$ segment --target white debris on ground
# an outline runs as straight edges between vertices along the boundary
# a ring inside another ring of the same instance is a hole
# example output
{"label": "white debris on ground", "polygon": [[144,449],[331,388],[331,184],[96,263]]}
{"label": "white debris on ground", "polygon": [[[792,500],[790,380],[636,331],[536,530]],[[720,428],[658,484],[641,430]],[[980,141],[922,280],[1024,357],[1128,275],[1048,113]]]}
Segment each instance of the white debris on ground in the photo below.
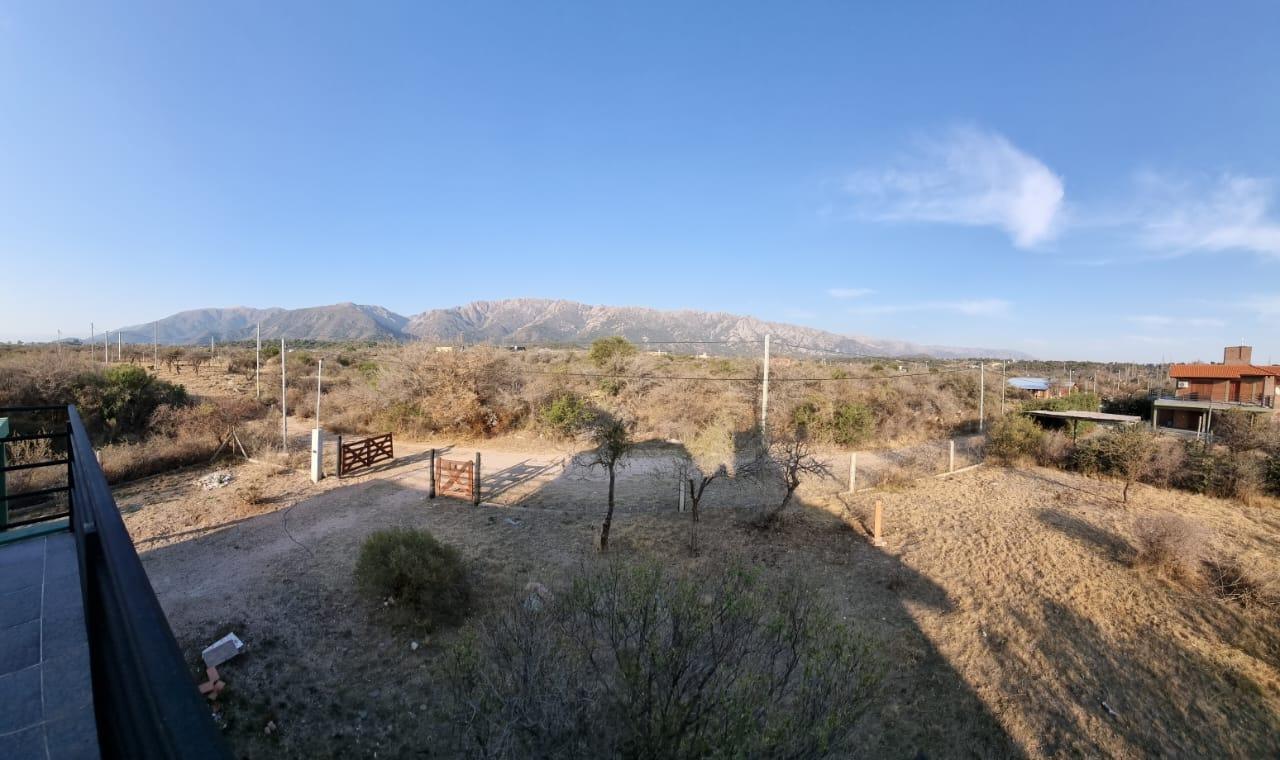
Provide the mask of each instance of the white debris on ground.
{"label": "white debris on ground", "polygon": [[200,486],[204,490],[212,490],[226,486],[234,480],[234,475],[228,470],[219,470],[196,479],[195,484]]}

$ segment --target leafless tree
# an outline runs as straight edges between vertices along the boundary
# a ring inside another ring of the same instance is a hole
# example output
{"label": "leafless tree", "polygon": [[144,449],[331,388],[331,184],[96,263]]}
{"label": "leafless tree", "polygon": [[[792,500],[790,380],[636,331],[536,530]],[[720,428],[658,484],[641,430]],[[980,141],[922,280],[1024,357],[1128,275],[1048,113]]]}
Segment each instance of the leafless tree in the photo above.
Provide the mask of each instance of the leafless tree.
{"label": "leafless tree", "polygon": [[690,521],[689,545],[691,554],[697,555],[698,550],[698,525],[700,518],[700,505],[707,489],[716,480],[733,475],[737,465],[734,438],[735,431],[729,419],[722,417],[692,432],[677,459],[676,465],[682,489],[687,489]]}
{"label": "leafless tree", "polygon": [[635,444],[631,436],[631,426],[624,420],[607,411],[599,411],[595,417],[586,427],[587,437],[593,448],[575,458],[578,465],[589,469],[599,467],[608,472],[608,492],[606,516],[602,525],[599,546],[601,552],[606,552],[615,504],[616,473],[632,450]]}
{"label": "leafless tree", "polygon": [[773,527],[779,522],[800,484],[802,477],[809,475],[832,477],[829,468],[813,455],[803,429],[795,431],[788,431],[775,435],[761,453],[764,459],[758,468],[764,472],[770,472],[781,484],[784,493],[778,505],[765,513],[760,523],[762,527]]}

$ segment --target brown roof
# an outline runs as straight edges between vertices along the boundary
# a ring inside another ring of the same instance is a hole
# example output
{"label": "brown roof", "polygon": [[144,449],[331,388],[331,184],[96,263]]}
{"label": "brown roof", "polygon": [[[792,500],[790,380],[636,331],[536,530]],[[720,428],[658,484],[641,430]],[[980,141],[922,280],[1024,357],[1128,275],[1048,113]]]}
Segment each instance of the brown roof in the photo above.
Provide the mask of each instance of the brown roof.
{"label": "brown roof", "polygon": [[1274,365],[1262,366],[1250,365],[1198,364],[1174,364],[1170,366],[1169,373],[1172,378],[1188,378],[1237,379],[1241,377],[1250,377],[1272,375],[1280,375],[1280,365]]}

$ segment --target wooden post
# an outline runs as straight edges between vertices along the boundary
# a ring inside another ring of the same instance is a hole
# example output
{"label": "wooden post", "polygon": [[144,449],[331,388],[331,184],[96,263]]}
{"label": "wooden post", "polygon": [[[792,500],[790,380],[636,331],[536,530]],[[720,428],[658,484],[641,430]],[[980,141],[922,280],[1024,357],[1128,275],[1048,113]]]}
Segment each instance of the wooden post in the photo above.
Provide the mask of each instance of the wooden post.
{"label": "wooden post", "polygon": [[477,451],[475,457],[473,479],[473,505],[477,506],[480,504],[481,488],[481,453]]}
{"label": "wooden post", "polygon": [[436,496],[436,451],[433,447],[430,451],[430,456],[429,460],[430,464],[429,489],[429,498],[433,500]]}
{"label": "wooden post", "polygon": [[678,482],[678,494],[679,498],[678,503],[678,512],[683,513],[685,509],[685,481],[682,475]]}
{"label": "wooden post", "polygon": [[948,472],[954,472],[955,468],[955,442],[952,438],[949,442],[949,463]]}
{"label": "wooden post", "polygon": [[852,452],[850,455],[849,478],[848,493],[854,493],[856,489],[856,467],[857,461],[856,456],[856,452]]}
{"label": "wooden post", "polygon": [[880,500],[876,500],[875,505],[873,528],[873,545],[879,547],[885,546],[885,542],[882,536],[882,504]]}

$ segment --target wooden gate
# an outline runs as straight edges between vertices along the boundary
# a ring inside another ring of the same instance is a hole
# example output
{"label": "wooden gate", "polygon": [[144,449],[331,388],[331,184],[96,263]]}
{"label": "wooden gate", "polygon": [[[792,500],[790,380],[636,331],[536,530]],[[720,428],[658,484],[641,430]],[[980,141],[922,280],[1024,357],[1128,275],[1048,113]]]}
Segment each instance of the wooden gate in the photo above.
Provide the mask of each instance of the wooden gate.
{"label": "wooden gate", "polygon": [[344,444],[340,436],[338,440],[338,477],[343,477],[354,472],[367,468],[378,462],[394,459],[392,433],[381,436],[376,436]]}
{"label": "wooden gate", "polygon": [[475,493],[475,471],[473,462],[460,460],[450,460],[442,458],[436,458],[436,481],[439,494],[469,500],[473,500]]}

